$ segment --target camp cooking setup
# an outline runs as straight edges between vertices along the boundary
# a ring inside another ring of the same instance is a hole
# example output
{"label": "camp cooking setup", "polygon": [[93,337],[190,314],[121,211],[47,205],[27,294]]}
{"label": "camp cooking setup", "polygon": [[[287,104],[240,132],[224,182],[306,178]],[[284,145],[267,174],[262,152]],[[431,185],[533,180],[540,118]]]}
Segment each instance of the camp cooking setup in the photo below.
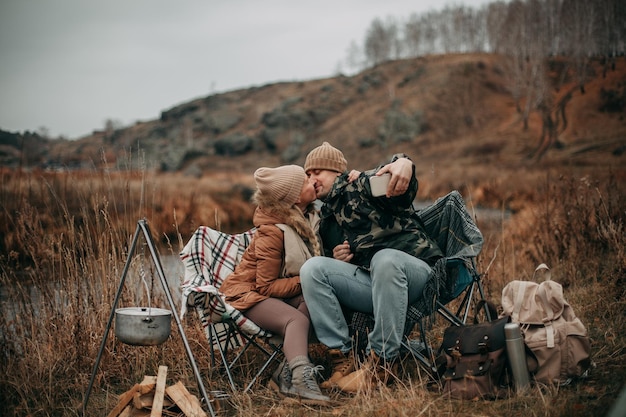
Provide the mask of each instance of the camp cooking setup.
{"label": "camp cooking setup", "polygon": [[[443,304],[437,304],[437,311],[450,321],[438,350],[429,347],[421,321],[420,328],[421,345],[428,348],[411,352],[435,378],[441,380],[443,393],[451,398],[467,400],[501,398],[526,391],[532,383],[536,385],[565,385],[580,378],[585,378],[592,367],[590,344],[586,329],[564,297],[561,285],[551,280],[550,270],[544,263],[536,268],[532,281],[514,280],[503,287],[501,303],[503,310],[499,316],[493,303],[486,300],[480,282],[480,274],[467,274],[468,280],[454,279],[463,282],[466,293],[460,306],[467,305],[456,314],[447,310]],[[226,393],[214,391],[207,393],[174,304],[162,266],[146,221],[140,219],[130,247],[129,256],[124,268],[83,403],[84,415],[109,332],[115,317],[115,336],[121,342],[135,347],[160,345],[170,338],[171,320],[173,316],[181,336],[201,394],[211,416],[215,417],[215,409],[225,409],[229,399]],[[120,401],[109,416],[116,417],[131,405],[138,409],[148,405],[152,416],[162,416],[159,409],[165,399],[177,404],[183,413],[187,408],[190,415],[206,415],[200,402],[188,392],[181,383],[165,387],[167,368],[160,366],[158,376],[146,376],[144,381],[120,396]],[[142,261],[139,273],[148,295],[148,306],[116,308],[120,297],[140,234],[144,236],[171,310],[152,307]],[[207,232],[201,227],[182,252],[198,247],[205,254],[210,254],[214,248],[204,248]],[[479,296],[473,324],[467,322],[471,300]],[[446,274],[462,269],[465,263],[457,261],[446,265]],[[250,384],[266,369],[276,353],[268,354],[269,358]],[[230,317],[231,325],[236,326],[235,315],[222,312],[219,317]],[[484,308],[487,322],[478,323],[478,314]],[[458,205],[452,204],[446,198],[442,204],[450,210]],[[192,263],[205,258],[188,256]],[[457,234],[450,241],[453,247],[459,239]],[[478,245],[469,245],[475,250],[469,254],[475,257]],[[225,234],[213,231],[218,238],[223,239]],[[242,252],[237,245],[227,245],[235,250]],[[231,384],[235,388],[232,376],[228,373]],[[224,362],[227,354],[221,351]],[[476,235],[483,242],[477,228]],[[197,271],[195,263],[191,269]],[[462,292],[451,297],[459,297]]]}

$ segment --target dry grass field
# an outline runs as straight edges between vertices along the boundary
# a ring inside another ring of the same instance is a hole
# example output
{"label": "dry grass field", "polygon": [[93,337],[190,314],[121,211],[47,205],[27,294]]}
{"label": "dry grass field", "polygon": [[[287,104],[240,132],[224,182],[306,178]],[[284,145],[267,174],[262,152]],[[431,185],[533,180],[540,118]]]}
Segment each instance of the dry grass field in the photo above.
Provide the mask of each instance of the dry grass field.
{"label": "dry grass field", "polygon": [[[0,276],[2,309],[0,334],[3,356],[0,366],[0,399],[6,416],[78,416],[124,265],[129,255],[127,251],[138,219],[147,218],[162,257],[175,256],[197,225],[206,224],[232,232],[250,227],[251,206],[246,200],[251,187],[249,175],[189,179],[174,174],[132,173],[56,173],[3,171],[0,184],[2,206]],[[535,266],[541,261],[550,264],[554,279],[565,286],[565,295],[588,328],[592,343],[594,367],[590,379],[568,387],[536,388],[524,395],[496,401],[450,401],[428,384],[424,374],[417,371],[393,385],[366,396],[348,396],[333,392],[334,407],[312,408],[277,398],[261,381],[249,394],[232,394],[235,415],[403,416],[408,415],[447,416],[454,415],[595,416],[605,414],[626,382],[625,289],[626,260],[624,230],[626,197],[624,169],[595,168],[595,173],[561,167],[557,170],[500,172],[507,182],[486,178],[483,184],[461,190],[487,242],[477,262],[489,297],[498,304],[501,287],[511,279],[530,279]],[[141,381],[144,375],[156,375],[159,365],[169,366],[168,383],[183,382],[192,393],[198,394],[196,382],[175,325],[169,341],[157,347],[135,347],[121,344],[110,331],[87,409],[87,416],[107,415],[117,402],[117,396]],[[220,375],[210,370],[208,345],[193,315],[187,315],[182,323],[208,390],[225,390],[227,385]],[[134,261],[118,307],[146,303]],[[486,192],[493,196],[509,196],[501,210],[482,210]],[[452,178],[425,179],[426,189],[441,190]],[[160,285],[153,269],[148,268],[151,289]],[[151,304],[167,307],[165,299],[157,294]],[[435,338],[444,323],[437,320],[433,334]],[[422,200],[437,197],[420,191]],[[313,357],[320,348],[312,346]]]}

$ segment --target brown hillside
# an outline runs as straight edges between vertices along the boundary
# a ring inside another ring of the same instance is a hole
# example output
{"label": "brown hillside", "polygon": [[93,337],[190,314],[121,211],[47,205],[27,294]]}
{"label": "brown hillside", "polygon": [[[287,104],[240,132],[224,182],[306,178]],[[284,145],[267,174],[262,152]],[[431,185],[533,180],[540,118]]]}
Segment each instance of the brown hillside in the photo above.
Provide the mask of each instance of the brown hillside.
{"label": "brown hillside", "polygon": [[[582,172],[607,167],[623,167],[626,160],[626,62],[622,57],[604,78],[602,63],[592,60],[584,95],[579,90],[572,73],[553,75],[554,104],[567,93],[572,94],[565,107],[567,126],[560,122],[556,144],[540,159],[527,157],[538,144],[542,129],[541,116],[535,107],[530,115],[528,130],[524,131],[521,116],[509,91],[512,84],[504,57],[487,54],[454,54],[388,62],[351,77],[342,76],[304,82],[279,83],[200,98],[164,111],[160,119],[109,132],[98,132],[77,141],[57,143],[50,151],[51,160],[65,164],[82,160],[89,164],[145,167],[205,176],[221,170],[251,173],[259,166],[303,162],[307,152],[325,140],[341,148],[348,157],[350,168],[362,170],[384,162],[395,152],[405,152],[415,160],[422,183],[420,195],[425,198],[438,195],[452,188],[470,188],[486,204],[500,204],[501,198],[489,198],[489,183],[504,181],[523,172],[539,172],[547,168],[568,168]],[[609,101],[617,106],[617,111],[600,111]]]}

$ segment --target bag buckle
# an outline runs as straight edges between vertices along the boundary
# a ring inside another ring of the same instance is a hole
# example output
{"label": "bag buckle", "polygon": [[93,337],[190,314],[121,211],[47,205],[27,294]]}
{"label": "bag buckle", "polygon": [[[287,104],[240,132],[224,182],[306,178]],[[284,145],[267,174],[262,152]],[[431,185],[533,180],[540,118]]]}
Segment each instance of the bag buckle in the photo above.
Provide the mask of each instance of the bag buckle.
{"label": "bag buckle", "polygon": [[478,344],[478,352],[481,356],[481,362],[487,361],[486,360],[488,356],[488,346],[486,342],[482,342]]}

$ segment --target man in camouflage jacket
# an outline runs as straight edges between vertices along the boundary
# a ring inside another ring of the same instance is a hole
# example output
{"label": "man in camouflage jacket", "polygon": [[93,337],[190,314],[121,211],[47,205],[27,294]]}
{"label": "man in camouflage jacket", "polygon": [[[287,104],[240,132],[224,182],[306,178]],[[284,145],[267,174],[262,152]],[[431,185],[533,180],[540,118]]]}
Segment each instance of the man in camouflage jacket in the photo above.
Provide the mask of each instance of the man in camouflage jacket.
{"label": "man in camouflage jacket", "polygon": [[[417,179],[413,175],[406,193],[392,197],[372,197],[369,178],[383,167],[361,173],[357,178],[351,181],[348,172],[337,176],[330,193],[324,198],[320,213],[320,235],[325,245],[325,255],[333,257],[332,249],[346,241],[355,257],[350,262],[368,269],[374,254],[384,248],[397,249],[424,260],[432,265],[441,255],[440,250],[423,231],[412,203],[416,197],[418,185]],[[392,162],[398,159],[401,155],[395,155]]]}
{"label": "man in camouflage jacket", "polygon": [[[304,169],[315,182],[317,196],[322,202],[319,231],[326,257],[312,257],[303,266],[300,273],[302,289],[318,339],[329,347],[333,361],[333,373],[326,386],[336,386],[348,393],[370,388],[381,371],[387,374],[389,364],[398,356],[403,336],[407,308],[421,297],[433,265],[442,255],[441,250],[425,233],[412,205],[419,187],[412,161],[402,154],[394,155],[390,163],[371,171],[347,173],[347,161],[341,152],[326,142],[308,153]],[[357,368],[351,355],[352,342],[342,307],[374,315],[375,324],[368,337],[369,356],[364,366]],[[385,195],[373,197],[369,179],[386,173],[391,176]]]}

